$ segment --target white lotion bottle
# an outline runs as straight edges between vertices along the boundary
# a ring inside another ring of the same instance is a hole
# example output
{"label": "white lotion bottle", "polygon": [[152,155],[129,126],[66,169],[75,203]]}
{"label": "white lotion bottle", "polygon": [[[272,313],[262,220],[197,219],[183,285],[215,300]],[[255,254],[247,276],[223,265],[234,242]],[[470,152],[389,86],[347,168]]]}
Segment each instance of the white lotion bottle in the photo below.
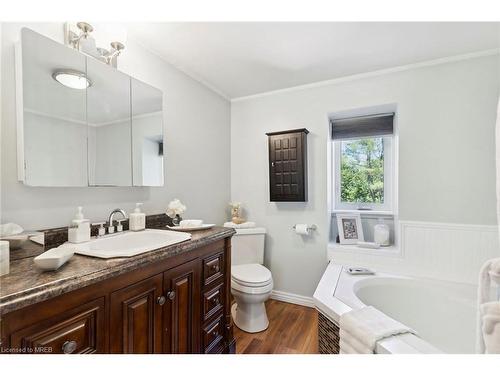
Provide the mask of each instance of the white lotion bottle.
{"label": "white lotion bottle", "polygon": [[77,213],[72,221],[70,226],[68,229],[68,241],[75,244],[90,241],[90,221],[84,217],[81,205],[80,207],[79,205]]}
{"label": "white lotion bottle", "polygon": [[144,230],[145,228],[145,213],[141,212],[140,205],[141,207],[142,203],[136,203],[136,207],[134,210],[134,212],[129,215],[129,229],[132,231],[137,231]]}

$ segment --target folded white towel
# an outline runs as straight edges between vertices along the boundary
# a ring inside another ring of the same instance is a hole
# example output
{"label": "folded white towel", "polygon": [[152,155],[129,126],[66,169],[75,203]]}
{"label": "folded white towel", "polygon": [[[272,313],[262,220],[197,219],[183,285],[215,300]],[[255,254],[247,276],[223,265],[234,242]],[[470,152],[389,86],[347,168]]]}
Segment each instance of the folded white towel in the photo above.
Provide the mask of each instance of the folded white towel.
{"label": "folded white towel", "polygon": [[252,228],[256,227],[256,224],[257,223],[248,221],[248,222],[243,223],[239,224],[236,224],[232,222],[228,222],[224,223],[224,227],[234,228],[237,229]]}
{"label": "folded white towel", "polygon": [[481,268],[479,276],[478,295],[478,305],[491,301],[491,280],[497,281],[500,285],[500,279],[495,279],[500,276],[500,258],[495,258],[489,260],[485,262]]}
{"label": "folded white towel", "polygon": [[373,351],[371,351],[365,347],[359,348],[352,346],[349,342],[341,340],[340,345],[340,349],[339,353],[342,354],[373,354]]}
{"label": "folded white towel", "polygon": [[489,354],[500,354],[500,302],[491,302],[485,303],[480,306],[480,312],[482,319],[482,335],[484,342],[484,346],[485,348],[484,353]]}
{"label": "folded white towel", "polygon": [[485,353],[486,351],[482,329],[482,318],[480,310],[480,307],[484,304],[492,301],[493,290],[491,284],[492,279],[500,285],[500,258],[496,258],[486,261],[482,266],[479,274],[478,293],[477,292],[478,297],[477,306],[479,307],[477,311],[477,328],[476,353]]}
{"label": "folded white towel", "polygon": [[340,328],[341,350],[342,348],[342,341],[349,344],[349,350],[356,350],[352,343],[360,342],[356,345],[361,349],[359,353],[365,352],[374,353],[376,342],[390,336],[406,333],[410,333],[417,334],[414,330],[391,318],[371,306],[366,306],[359,309],[350,311],[340,316]]}
{"label": "folded white towel", "polygon": [[348,334],[344,331],[340,338],[340,344],[341,354],[373,354],[373,350],[372,350],[354,337],[350,334]]}
{"label": "folded white towel", "polygon": [[493,260],[490,267],[489,272],[490,279],[500,285],[500,258],[497,258]]}
{"label": "folded white towel", "polygon": [[24,230],[20,225],[13,223],[8,223],[0,225],[0,237],[4,237],[19,234],[23,232]]}
{"label": "folded white towel", "polygon": [[202,225],[203,224],[203,220],[195,219],[191,219],[189,220],[182,220],[179,224],[180,227],[198,227]]}

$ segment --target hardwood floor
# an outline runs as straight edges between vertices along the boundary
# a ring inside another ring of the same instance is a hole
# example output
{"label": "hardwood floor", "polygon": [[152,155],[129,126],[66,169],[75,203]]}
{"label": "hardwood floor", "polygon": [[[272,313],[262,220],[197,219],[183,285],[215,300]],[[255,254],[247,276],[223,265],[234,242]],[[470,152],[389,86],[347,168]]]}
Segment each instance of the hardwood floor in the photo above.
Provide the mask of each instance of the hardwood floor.
{"label": "hardwood floor", "polygon": [[236,350],[237,354],[318,354],[318,334],[317,330],[318,322],[318,315],[315,309],[273,300],[266,301],[267,312],[270,323],[268,329],[262,332],[252,334],[245,332],[234,326],[234,335],[236,339]]}

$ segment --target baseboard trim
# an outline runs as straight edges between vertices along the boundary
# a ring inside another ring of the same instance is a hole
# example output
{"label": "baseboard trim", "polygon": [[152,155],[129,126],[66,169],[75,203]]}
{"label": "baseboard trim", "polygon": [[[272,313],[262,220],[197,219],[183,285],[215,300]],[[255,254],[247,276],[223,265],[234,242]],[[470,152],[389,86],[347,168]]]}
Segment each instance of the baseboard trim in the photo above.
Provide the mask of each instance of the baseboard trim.
{"label": "baseboard trim", "polygon": [[303,306],[310,307],[315,307],[313,298],[291,293],[275,290],[273,290],[270,296],[271,299]]}

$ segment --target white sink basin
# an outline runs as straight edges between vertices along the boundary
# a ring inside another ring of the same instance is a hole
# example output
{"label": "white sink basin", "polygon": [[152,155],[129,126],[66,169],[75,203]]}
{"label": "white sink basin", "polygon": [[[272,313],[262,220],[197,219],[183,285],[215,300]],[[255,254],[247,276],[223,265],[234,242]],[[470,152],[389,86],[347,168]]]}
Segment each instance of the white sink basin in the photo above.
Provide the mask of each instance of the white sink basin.
{"label": "white sink basin", "polygon": [[95,239],[85,243],[79,244],[74,244],[66,243],[64,247],[73,247],[78,254],[102,258],[129,257],[153,250],[185,241],[191,239],[191,234],[182,232],[177,232],[162,230],[147,229],[139,232],[126,231],[122,233],[110,235]]}

